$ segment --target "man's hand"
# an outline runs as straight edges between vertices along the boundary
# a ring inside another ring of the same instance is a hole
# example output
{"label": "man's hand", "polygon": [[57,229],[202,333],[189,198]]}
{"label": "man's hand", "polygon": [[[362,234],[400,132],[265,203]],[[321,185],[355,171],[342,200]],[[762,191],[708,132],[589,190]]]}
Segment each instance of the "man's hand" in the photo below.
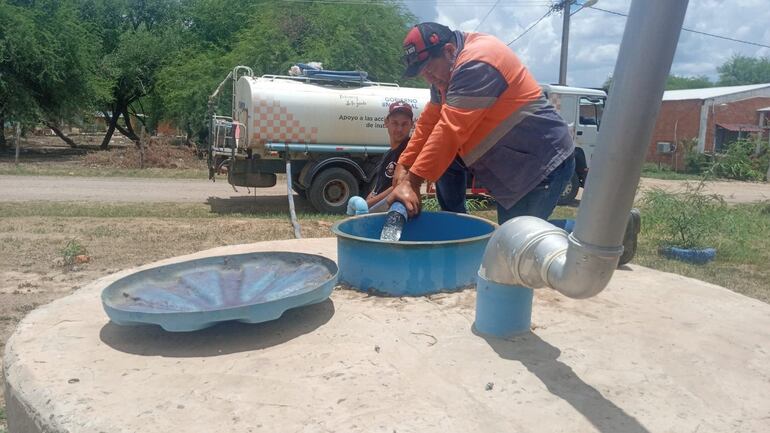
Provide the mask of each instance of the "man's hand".
{"label": "man's hand", "polygon": [[411,218],[419,214],[421,209],[421,199],[420,188],[424,179],[417,176],[412,173],[408,172],[401,182],[395,185],[393,191],[388,197],[387,203],[390,205],[396,201],[400,202],[406,207],[409,217]]}
{"label": "man's hand", "polygon": [[392,185],[396,186],[407,178],[409,173],[409,168],[401,164],[397,164],[393,176],[392,181]]}

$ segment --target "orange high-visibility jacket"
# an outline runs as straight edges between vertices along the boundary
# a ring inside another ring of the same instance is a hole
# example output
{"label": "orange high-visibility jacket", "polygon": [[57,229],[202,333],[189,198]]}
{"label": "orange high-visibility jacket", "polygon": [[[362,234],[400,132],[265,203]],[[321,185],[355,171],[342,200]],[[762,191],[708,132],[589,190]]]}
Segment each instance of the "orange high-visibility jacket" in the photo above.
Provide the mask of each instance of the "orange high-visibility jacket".
{"label": "orange high-visibility jacket", "polygon": [[571,155],[574,149],[567,125],[544,97],[539,85],[513,52],[496,37],[478,33],[464,33],[456,31],[458,51],[447,89],[431,88],[431,99],[418,119],[413,136],[398,161],[409,168],[411,172],[430,181],[437,181],[458,153],[471,171],[500,203],[508,208],[536,186],[552,171]]}

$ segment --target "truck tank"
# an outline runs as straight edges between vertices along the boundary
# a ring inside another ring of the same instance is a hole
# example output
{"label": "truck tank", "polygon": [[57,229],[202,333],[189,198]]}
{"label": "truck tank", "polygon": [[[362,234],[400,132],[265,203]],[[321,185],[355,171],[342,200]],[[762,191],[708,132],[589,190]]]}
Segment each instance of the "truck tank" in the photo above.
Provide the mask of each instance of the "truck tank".
{"label": "truck tank", "polygon": [[307,83],[300,80],[277,76],[264,76],[260,77],[242,76],[236,83],[233,119],[245,126],[242,145],[258,154],[267,155],[265,143],[285,143],[388,146],[388,136],[384,126],[384,117],[390,104],[398,99],[411,104],[416,118],[429,100],[429,90],[371,83],[360,87],[346,87]]}

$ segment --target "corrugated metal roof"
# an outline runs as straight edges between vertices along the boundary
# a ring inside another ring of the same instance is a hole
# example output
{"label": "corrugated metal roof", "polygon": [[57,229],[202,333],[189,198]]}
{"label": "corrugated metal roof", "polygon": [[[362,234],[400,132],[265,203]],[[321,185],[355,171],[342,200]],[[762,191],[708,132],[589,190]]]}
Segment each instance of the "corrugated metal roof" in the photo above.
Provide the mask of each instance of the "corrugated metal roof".
{"label": "corrugated metal roof", "polygon": [[696,89],[674,90],[665,91],[663,97],[663,101],[684,100],[701,100],[738,93],[766,88],[770,89],[770,83],[760,84],[738,86],[716,87]]}
{"label": "corrugated metal roof", "polygon": [[554,92],[564,94],[573,94],[593,96],[602,96],[606,97],[606,93],[602,90],[596,89],[565,86],[550,84],[540,84],[542,89],[546,92]]}
{"label": "corrugated metal roof", "polygon": [[760,132],[763,130],[759,126],[751,124],[729,123],[717,123],[717,126],[719,126],[730,131],[737,132]]}

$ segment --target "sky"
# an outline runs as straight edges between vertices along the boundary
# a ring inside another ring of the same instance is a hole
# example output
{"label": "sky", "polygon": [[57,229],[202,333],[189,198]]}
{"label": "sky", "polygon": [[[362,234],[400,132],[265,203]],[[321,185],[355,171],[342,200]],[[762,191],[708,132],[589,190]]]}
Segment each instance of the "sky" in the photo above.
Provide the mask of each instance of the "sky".
{"label": "sky", "polygon": [[[506,43],[511,42],[546,13],[552,0],[502,0],[490,11],[497,0],[404,0],[405,5],[422,21],[436,21],[457,30],[482,32],[495,35]],[[582,87],[600,87],[612,73],[627,18],[585,7],[571,16],[567,77],[567,84]],[[690,0],[683,27],[686,28],[770,46],[770,8],[767,0]],[[770,57],[770,49],[682,31],[670,73],[681,76],[706,76],[714,82],[718,79],[717,68],[736,54],[751,57]],[[562,19],[561,13],[554,13],[544,19],[510,46],[541,83],[558,83]],[[627,15],[632,0],[599,0],[594,7]]]}

